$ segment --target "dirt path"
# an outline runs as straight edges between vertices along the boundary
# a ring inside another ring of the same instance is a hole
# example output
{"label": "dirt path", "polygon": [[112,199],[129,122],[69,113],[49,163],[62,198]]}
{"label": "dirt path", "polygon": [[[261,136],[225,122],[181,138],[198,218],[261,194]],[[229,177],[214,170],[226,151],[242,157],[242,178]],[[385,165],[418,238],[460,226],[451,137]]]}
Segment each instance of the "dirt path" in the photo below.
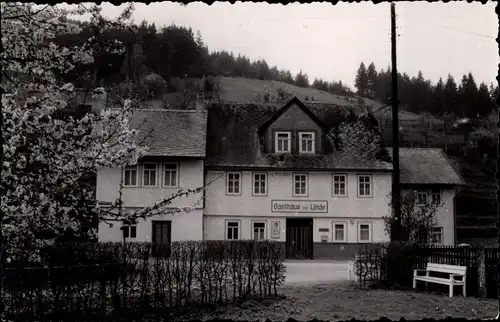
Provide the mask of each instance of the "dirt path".
{"label": "dirt path", "polygon": [[348,282],[331,282],[320,284],[309,284],[303,283],[284,286],[281,293],[287,297],[276,301],[265,300],[261,302],[249,301],[238,307],[229,308],[222,312],[208,314],[198,317],[203,320],[214,318],[259,321],[272,320],[285,320],[289,318],[300,320],[310,320],[316,318],[320,320],[347,320],[353,318],[370,320],[385,317],[394,320],[402,318],[414,320],[425,318],[443,319],[449,316],[473,319],[485,319],[494,318],[497,314],[498,301],[491,299],[465,298],[458,296],[450,299],[446,294],[434,294],[422,292],[404,291],[370,290],[361,290],[354,287]]}

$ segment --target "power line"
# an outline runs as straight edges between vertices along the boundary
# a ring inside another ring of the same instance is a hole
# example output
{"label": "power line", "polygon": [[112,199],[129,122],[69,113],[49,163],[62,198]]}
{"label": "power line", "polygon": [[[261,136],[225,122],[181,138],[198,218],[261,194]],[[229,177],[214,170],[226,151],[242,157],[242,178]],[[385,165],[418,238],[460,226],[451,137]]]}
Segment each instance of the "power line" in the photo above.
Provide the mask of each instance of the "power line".
{"label": "power line", "polygon": [[410,20],[414,20],[416,22],[432,25],[456,31],[465,33],[482,37],[492,39],[496,39],[496,38],[491,36],[474,32],[461,29],[444,25],[440,24],[434,23],[428,21],[412,18],[406,17],[403,19],[409,19],[411,24],[412,21]]}

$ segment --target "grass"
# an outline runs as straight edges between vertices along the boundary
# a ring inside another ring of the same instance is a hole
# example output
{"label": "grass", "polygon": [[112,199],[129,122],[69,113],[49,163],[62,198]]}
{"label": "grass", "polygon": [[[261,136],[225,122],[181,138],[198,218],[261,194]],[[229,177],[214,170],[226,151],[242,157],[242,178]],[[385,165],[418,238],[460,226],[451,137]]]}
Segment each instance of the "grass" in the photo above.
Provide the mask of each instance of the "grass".
{"label": "grass", "polygon": [[457,317],[473,319],[479,319],[494,318],[497,314],[497,300],[457,296],[450,299],[446,294],[436,294],[425,292],[382,290],[363,290],[348,282],[326,284],[286,286],[281,289],[286,298],[271,302],[250,301],[245,307],[229,307],[223,312],[213,313],[195,317],[204,320],[213,318],[241,320],[262,321],[267,319],[274,320],[284,320],[291,318],[304,321],[314,319],[335,321],[352,319],[371,320],[383,317],[395,320],[403,317],[408,320],[418,320],[422,318],[429,318],[442,319],[448,317]]}

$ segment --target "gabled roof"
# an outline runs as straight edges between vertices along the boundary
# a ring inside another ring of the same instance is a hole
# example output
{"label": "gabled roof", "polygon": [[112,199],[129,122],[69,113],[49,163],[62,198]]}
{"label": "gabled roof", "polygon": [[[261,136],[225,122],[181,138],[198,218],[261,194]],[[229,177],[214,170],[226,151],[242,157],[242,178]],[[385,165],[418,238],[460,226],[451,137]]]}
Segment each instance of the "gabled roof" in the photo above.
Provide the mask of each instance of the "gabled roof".
{"label": "gabled roof", "polygon": [[261,126],[258,131],[259,135],[262,135],[267,128],[287,111],[291,106],[296,105],[304,112],[317,124],[326,131],[328,131],[328,127],[308,108],[295,96],[285,105],[280,109],[265,122]]}
{"label": "gabled roof", "polygon": [[[432,184],[455,185],[464,185],[465,183],[459,174],[455,171],[446,155],[442,149],[432,148],[399,148],[400,162],[400,180],[402,184]],[[389,149],[389,153],[392,159],[393,152],[392,149]]]}
{"label": "gabled roof", "polygon": [[[264,124],[270,124],[279,111],[283,111],[282,106],[269,104],[265,105],[249,104],[214,104],[209,107],[208,112],[207,139],[207,151],[206,166],[214,168],[260,168],[325,170],[330,169],[374,170],[389,171],[393,168],[391,163],[374,160],[363,160],[343,153],[334,148],[334,143],[329,137],[325,143],[325,149],[329,152],[325,155],[286,155],[283,162],[279,162],[279,158],[271,154],[265,154],[262,149],[261,138],[258,133]],[[338,116],[343,113],[341,105],[336,108],[331,106],[311,106],[306,109],[328,129],[335,128],[343,119]]]}
{"label": "gabled roof", "polygon": [[206,151],[206,142],[207,112],[196,110],[177,110],[155,109],[139,109],[132,112],[130,118],[130,127],[139,130],[138,141],[144,140],[144,143],[148,148],[147,156],[197,157],[201,158],[205,157]]}

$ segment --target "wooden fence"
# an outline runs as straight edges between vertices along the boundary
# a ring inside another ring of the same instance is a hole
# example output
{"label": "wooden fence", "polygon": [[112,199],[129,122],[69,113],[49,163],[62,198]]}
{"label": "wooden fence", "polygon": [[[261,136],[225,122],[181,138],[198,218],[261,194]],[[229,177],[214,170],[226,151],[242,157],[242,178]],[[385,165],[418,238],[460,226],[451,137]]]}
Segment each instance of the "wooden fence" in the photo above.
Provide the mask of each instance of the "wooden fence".
{"label": "wooden fence", "polygon": [[472,295],[480,293],[479,285],[480,259],[481,250],[484,250],[484,262],[486,289],[487,296],[491,298],[497,298],[498,294],[498,271],[497,267],[500,256],[499,248],[462,247],[448,246],[430,246],[432,247],[420,248],[415,249],[412,255],[415,269],[423,269],[427,263],[432,263],[454,265],[465,266],[468,268],[467,277],[467,293]]}
{"label": "wooden fence", "polygon": [[[379,250],[361,248],[355,260],[356,279],[363,285],[376,280],[380,280],[405,286],[410,288],[414,269],[425,269],[427,263],[432,263],[465,266],[467,267],[467,295],[472,296],[485,295],[489,298],[498,298],[498,268],[500,256],[499,248],[493,248],[444,246],[440,245],[423,247],[415,246],[401,246],[390,252],[387,244]],[[485,278],[485,286],[481,291],[479,278],[482,271]],[[484,260],[481,259],[481,254],[484,250]],[[485,290],[486,294],[480,294]]]}

